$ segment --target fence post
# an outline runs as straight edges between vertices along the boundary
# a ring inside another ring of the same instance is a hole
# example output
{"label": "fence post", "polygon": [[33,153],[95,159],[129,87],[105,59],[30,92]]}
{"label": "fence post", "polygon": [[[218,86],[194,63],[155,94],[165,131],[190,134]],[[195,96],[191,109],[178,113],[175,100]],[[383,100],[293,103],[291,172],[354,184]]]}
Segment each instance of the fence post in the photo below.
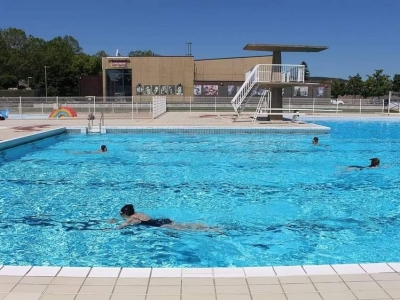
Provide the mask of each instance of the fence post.
{"label": "fence post", "polygon": [[217,111],[217,97],[215,97],[215,114]]}
{"label": "fence post", "polygon": [[44,114],[44,104],[42,102],[42,114]]}
{"label": "fence post", "polygon": [[134,97],[132,94],[132,103],[131,107],[132,115],[132,121],[134,118]]}
{"label": "fence post", "polygon": [[313,98],[313,115],[315,112],[315,98]]}
{"label": "fence post", "polygon": [[96,111],[96,96],[94,96],[94,101],[93,114],[95,117]]}
{"label": "fence post", "polygon": [[288,99],[288,103],[289,113],[291,110],[291,97],[289,97]]}
{"label": "fence post", "polygon": [[192,98],[190,95],[189,100],[189,111],[191,115],[191,106],[192,102]]}
{"label": "fence post", "polygon": [[19,111],[20,115],[20,119],[22,119],[22,97],[20,96]]}
{"label": "fence post", "polygon": [[361,115],[362,107],[361,98],[358,100],[360,101],[359,108],[359,112]]}
{"label": "fence post", "polygon": [[336,114],[338,114],[338,109],[339,101],[336,101]]}

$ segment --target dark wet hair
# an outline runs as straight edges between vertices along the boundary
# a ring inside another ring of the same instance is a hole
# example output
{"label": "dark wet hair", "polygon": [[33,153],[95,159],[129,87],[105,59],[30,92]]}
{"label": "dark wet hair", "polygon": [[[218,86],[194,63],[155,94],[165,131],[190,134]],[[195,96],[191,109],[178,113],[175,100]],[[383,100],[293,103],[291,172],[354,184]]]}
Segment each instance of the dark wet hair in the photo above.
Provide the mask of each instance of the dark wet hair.
{"label": "dark wet hair", "polygon": [[319,138],[318,137],[314,137],[313,140],[314,142],[318,142],[319,140]]}
{"label": "dark wet hair", "polygon": [[379,158],[371,158],[371,160],[370,158],[371,162],[370,166],[374,167],[379,165],[380,163],[380,162]]}
{"label": "dark wet hair", "polygon": [[131,204],[127,204],[123,206],[120,211],[120,214],[124,214],[128,216],[130,216],[134,214],[135,213],[134,208],[135,207]]}
{"label": "dark wet hair", "polygon": [[106,145],[101,145],[101,148],[100,146],[101,151],[105,152],[107,149]]}

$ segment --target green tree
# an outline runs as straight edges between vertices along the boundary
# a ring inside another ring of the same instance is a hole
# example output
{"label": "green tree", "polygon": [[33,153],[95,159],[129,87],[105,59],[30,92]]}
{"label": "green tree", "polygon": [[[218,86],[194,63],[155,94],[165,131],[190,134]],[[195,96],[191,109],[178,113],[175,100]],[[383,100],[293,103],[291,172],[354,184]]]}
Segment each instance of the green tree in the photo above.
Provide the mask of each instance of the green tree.
{"label": "green tree", "polygon": [[1,75],[0,78],[0,87],[5,88],[3,89],[13,88],[17,88],[18,84],[18,80],[16,76],[12,75]]}
{"label": "green tree", "polygon": [[67,35],[63,36],[59,36],[47,41],[43,39],[28,35],[23,30],[15,28],[8,28],[6,29],[0,29],[0,66],[1,84],[4,88],[13,87],[17,87],[18,81],[23,80],[26,82],[30,77],[30,87],[38,90],[43,96],[45,93],[45,66],[47,66],[47,86],[48,96],[73,96],[78,94],[78,77],[84,75],[100,75],[102,71],[102,63],[101,58],[109,55],[104,51],[100,51],[94,55],[88,55],[84,53],[78,42],[74,37]]}
{"label": "green tree", "polygon": [[150,50],[138,50],[134,51],[130,51],[128,55],[130,57],[146,57],[155,56],[159,56],[161,55],[156,54]]}
{"label": "green tree", "polygon": [[80,76],[95,75],[100,75],[102,70],[101,58],[95,55],[91,56],[86,54],[81,54],[73,56],[72,61],[72,70],[75,75],[76,73],[76,77]]}
{"label": "green tree", "polygon": [[43,83],[44,81],[44,65],[48,66],[47,74],[48,96],[56,96],[60,95],[65,96],[73,96],[78,94],[78,77],[72,67],[73,57],[80,54],[76,52],[80,49],[70,36],[61,37],[59,36],[47,42],[45,46],[45,55],[42,68],[43,72]]}
{"label": "green tree", "polygon": [[26,62],[25,58],[27,54],[27,50],[28,38],[23,30],[15,28],[9,28],[0,31],[0,35],[2,36],[2,42],[5,52],[4,54],[2,53],[1,55],[5,55],[6,59],[5,61],[5,65],[3,65],[3,72],[7,74],[17,76],[18,79],[21,79],[25,77],[25,72]]}
{"label": "green tree", "polygon": [[361,92],[361,96],[365,99],[369,97],[373,96],[371,88],[371,80],[368,78],[367,80],[363,82],[363,87]]}
{"label": "green tree", "polygon": [[5,38],[4,38],[1,29],[0,32],[0,74],[3,74],[7,72],[7,65],[6,67],[8,60],[8,50]]}
{"label": "green tree", "polygon": [[110,56],[103,50],[101,50],[97,52],[94,56],[101,57],[99,58],[103,57],[107,57]]}
{"label": "green tree", "polygon": [[400,74],[395,74],[392,81],[392,90],[396,92],[400,92]]}
{"label": "green tree", "polygon": [[331,91],[331,95],[333,98],[337,98],[346,94],[346,83],[342,80],[335,80],[332,82]]}
{"label": "green tree", "polygon": [[309,71],[307,63],[304,61],[300,64],[305,66],[305,75],[304,80],[307,81],[310,77],[310,71]]}
{"label": "green tree", "polygon": [[383,74],[383,69],[379,69],[374,71],[376,72],[372,75],[367,75],[366,85],[366,89],[370,91],[370,96],[375,96],[379,98],[379,97],[387,95],[391,88],[392,84],[391,80],[389,75]]}
{"label": "green tree", "polygon": [[352,95],[354,99],[355,98],[360,95],[363,88],[363,81],[360,75],[357,72],[357,75],[353,76],[349,76],[349,78],[346,84],[346,94],[348,95]]}

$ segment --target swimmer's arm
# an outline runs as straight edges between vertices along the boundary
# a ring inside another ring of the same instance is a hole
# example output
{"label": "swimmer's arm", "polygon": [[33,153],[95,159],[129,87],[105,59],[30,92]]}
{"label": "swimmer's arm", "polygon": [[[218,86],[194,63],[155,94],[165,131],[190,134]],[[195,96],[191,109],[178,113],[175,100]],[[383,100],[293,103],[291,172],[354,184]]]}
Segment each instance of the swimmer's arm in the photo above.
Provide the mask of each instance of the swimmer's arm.
{"label": "swimmer's arm", "polygon": [[124,222],[120,225],[115,228],[116,229],[121,229],[130,225],[135,225],[140,223],[141,221],[135,218],[136,219],[132,219]]}

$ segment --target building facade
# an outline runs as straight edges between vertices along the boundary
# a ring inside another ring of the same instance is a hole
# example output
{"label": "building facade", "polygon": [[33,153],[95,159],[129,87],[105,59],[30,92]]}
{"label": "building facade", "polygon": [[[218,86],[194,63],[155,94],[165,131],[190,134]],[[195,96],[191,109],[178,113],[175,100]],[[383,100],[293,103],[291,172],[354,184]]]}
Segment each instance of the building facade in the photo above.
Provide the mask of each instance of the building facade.
{"label": "building facade", "polygon": [[193,56],[154,56],[152,57],[103,57],[102,62],[103,70],[102,74],[103,95],[111,97],[141,95],[142,96],[164,95],[185,96],[228,96],[228,92],[233,90],[232,86],[236,87],[241,85],[245,79],[245,73],[256,64],[270,64],[272,60],[271,56],[263,56],[228,58],[195,60]]}
{"label": "building facade", "polygon": [[[102,57],[102,76],[100,80],[102,84],[101,88],[85,88],[87,82],[93,85],[94,79],[87,81],[85,77],[81,77],[84,84],[80,85],[81,96],[97,96],[102,89],[102,96],[111,97],[148,96],[160,95],[171,96],[220,97],[233,97],[244,82],[246,72],[258,64],[272,64],[272,55],[239,57],[206,59],[196,59],[192,56],[163,56],[141,57]],[[321,86],[306,87],[302,86],[284,88],[283,97],[329,97],[329,88],[323,83]],[[252,94],[261,94],[263,90],[253,89]]]}

